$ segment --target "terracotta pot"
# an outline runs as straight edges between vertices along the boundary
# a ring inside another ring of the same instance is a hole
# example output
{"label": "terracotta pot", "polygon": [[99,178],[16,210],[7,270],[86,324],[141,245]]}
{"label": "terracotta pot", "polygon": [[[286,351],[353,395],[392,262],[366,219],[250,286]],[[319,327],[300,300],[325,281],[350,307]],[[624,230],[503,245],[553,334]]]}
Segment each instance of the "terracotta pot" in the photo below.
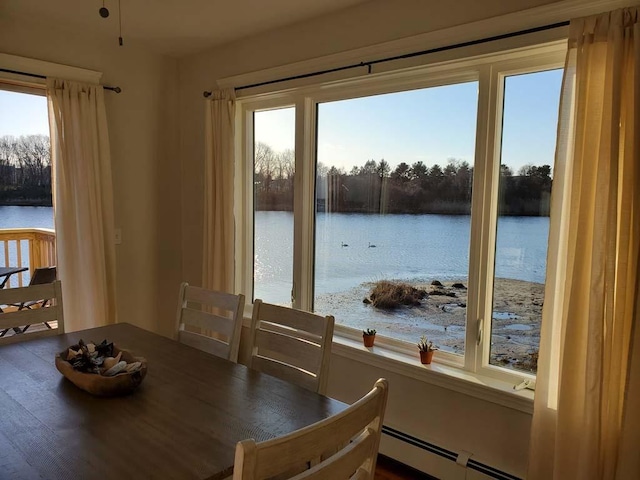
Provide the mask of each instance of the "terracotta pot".
{"label": "terracotta pot", "polygon": [[434,353],[434,349],[430,351],[419,351],[420,355],[421,363],[424,364],[431,364]]}
{"label": "terracotta pot", "polygon": [[366,347],[373,347],[375,339],[375,335],[363,335],[363,340],[365,348]]}

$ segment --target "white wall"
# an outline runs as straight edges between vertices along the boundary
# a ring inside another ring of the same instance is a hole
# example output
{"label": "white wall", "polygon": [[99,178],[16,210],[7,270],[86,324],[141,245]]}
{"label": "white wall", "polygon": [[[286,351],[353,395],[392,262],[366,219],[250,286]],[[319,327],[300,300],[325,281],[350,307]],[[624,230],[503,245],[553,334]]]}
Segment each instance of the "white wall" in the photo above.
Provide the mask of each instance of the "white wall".
{"label": "white wall", "polygon": [[106,40],[70,29],[59,29],[45,23],[35,23],[28,19],[10,20],[0,17],[0,52],[104,72],[103,83],[122,87],[123,93],[105,92],[113,170],[116,226],[122,229],[122,244],[116,246],[118,311],[119,320],[128,322],[169,335],[175,318],[176,299],[181,275],[181,205],[177,110],[177,61],[150,52],[128,41],[123,47],[118,47],[116,35]]}
{"label": "white wall", "polygon": [[[332,15],[240,41],[214,50],[180,60],[180,113],[183,198],[183,272],[187,281],[199,283],[201,273],[203,134],[203,91],[212,89],[218,79],[309,59],[486,18],[550,2],[536,0],[513,2],[494,0],[479,2],[471,0],[443,3],[395,0],[370,2]],[[472,458],[521,477],[526,475],[530,421],[529,414],[408,378],[333,354],[328,394],[349,403],[370,389],[377,378],[384,376],[390,380],[390,396],[386,423],[416,437],[457,452],[464,450],[473,454]],[[406,463],[443,478],[482,478],[449,461],[398,441],[385,438],[381,450]],[[244,350],[240,358],[247,358]]]}
{"label": "white wall", "polygon": [[[351,403],[370,389],[379,377],[386,377],[390,383],[389,396],[385,424],[412,436],[455,452],[465,451],[473,454],[474,459],[521,477],[525,476],[531,416],[519,411],[433,385],[428,385],[413,379],[391,372],[369,367],[356,361],[333,354],[328,395]],[[382,447],[382,451],[404,462],[440,478],[466,478],[454,476],[456,472],[465,472],[452,462],[397,440],[389,441],[391,437],[386,437]]]}

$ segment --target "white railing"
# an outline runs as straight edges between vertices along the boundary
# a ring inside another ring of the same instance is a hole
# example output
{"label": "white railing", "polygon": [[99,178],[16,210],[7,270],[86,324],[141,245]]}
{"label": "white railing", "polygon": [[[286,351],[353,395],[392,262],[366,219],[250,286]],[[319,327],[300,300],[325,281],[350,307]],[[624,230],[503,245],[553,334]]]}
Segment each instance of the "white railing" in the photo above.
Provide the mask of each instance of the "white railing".
{"label": "white railing", "polygon": [[56,238],[54,230],[42,228],[17,228],[13,229],[0,229],[0,266],[11,267],[28,267],[30,270],[12,275],[5,288],[23,286],[28,285],[31,275],[36,268],[56,265]]}

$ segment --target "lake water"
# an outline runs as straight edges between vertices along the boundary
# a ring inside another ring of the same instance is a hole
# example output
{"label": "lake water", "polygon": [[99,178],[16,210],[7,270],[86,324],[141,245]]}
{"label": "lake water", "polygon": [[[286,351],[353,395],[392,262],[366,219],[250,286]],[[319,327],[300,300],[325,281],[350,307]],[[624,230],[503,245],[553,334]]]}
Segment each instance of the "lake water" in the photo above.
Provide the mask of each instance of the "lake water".
{"label": "lake water", "polygon": [[[380,280],[399,280],[420,286],[429,285],[432,280],[439,280],[449,288],[454,281],[467,283],[469,264],[470,216],[414,215],[328,214],[318,213],[316,221],[314,308],[318,313],[335,315],[336,323],[358,329],[375,328],[379,334],[414,343],[425,333],[443,351],[463,355],[465,347],[466,292],[458,291],[454,298],[431,296],[421,307],[390,310],[376,309],[362,301],[370,295],[373,282]],[[518,286],[510,282],[506,292],[495,295],[493,313],[491,359],[493,363],[504,365],[503,359],[514,368],[522,368],[530,352],[536,350],[539,340],[540,316],[533,304],[533,287],[544,283],[549,224],[549,217],[502,217],[498,221],[495,274],[497,278],[529,282]],[[292,285],[293,255],[293,215],[289,212],[255,212],[255,246],[254,297],[273,303],[289,305]],[[510,310],[522,311],[522,318]]]}
{"label": "lake water", "polygon": [[[315,296],[344,292],[362,283],[385,279],[394,279],[418,282],[436,279],[441,281],[467,279],[468,275],[470,224],[470,216],[434,215],[410,215],[328,214],[318,213],[316,222]],[[276,303],[289,303],[292,281],[293,235],[293,214],[289,212],[255,212],[256,250],[255,297]],[[549,223],[548,217],[500,217],[498,225],[498,237],[496,253],[496,277],[544,283]]]}
{"label": "lake water", "polygon": [[[379,333],[415,343],[420,334],[426,333],[441,349],[460,354],[464,352],[464,316],[459,323],[443,324],[419,310],[409,309],[390,312],[366,306],[362,301],[369,291],[371,282],[384,279],[402,280],[414,283],[428,283],[435,278],[443,282],[464,281],[468,278],[470,216],[330,214],[319,213],[316,220],[315,307],[318,312],[335,315],[338,323],[359,329],[376,328]],[[293,255],[293,214],[289,212],[255,212],[255,297],[273,303],[290,304]],[[496,277],[544,284],[549,221],[548,217],[501,217],[498,223],[496,255]],[[26,207],[0,206],[0,229],[27,227],[53,228],[53,209],[49,207]],[[519,339],[518,334],[528,335],[532,323],[522,324],[510,311],[494,312],[494,319],[507,321],[505,338],[512,342]],[[441,311],[460,310],[460,304],[445,304]],[[536,338],[530,341],[537,345],[537,331]]]}
{"label": "lake water", "polygon": [[[316,220],[316,246],[315,289],[318,294],[329,294],[345,291],[358,284],[384,279],[408,279],[417,281],[430,279],[453,280],[468,277],[470,216],[422,215],[319,214]],[[289,212],[255,212],[256,243],[256,295],[275,302],[287,302],[290,297],[293,253],[293,214]],[[496,277],[544,283],[546,255],[549,221],[548,217],[500,217],[498,225],[498,238],[496,260]],[[0,206],[0,228],[15,228],[30,227],[53,228],[53,209],[49,207],[30,207]]]}
{"label": "lake water", "polygon": [[54,228],[53,211],[53,207],[29,207],[7,206],[0,206],[0,229],[13,228]]}

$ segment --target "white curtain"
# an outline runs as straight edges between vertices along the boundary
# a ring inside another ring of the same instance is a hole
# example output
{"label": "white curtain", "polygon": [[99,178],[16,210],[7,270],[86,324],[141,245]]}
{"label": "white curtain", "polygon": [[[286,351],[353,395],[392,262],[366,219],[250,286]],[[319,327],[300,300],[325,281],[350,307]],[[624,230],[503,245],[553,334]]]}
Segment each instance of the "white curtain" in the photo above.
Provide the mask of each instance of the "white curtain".
{"label": "white curtain", "polygon": [[73,331],[116,322],[115,283],[115,260],[112,182],[107,124],[104,102],[104,92],[101,86],[83,84],[71,81],[48,78],[47,84],[53,172],[55,220],[59,278],[62,282],[65,314],[65,331]]}
{"label": "white curtain", "polygon": [[235,97],[233,90],[214,91],[206,101],[205,126],[205,134],[204,207],[203,275],[202,286],[209,289],[228,292],[234,292],[234,217],[233,213],[234,191],[234,143]]}
{"label": "white curtain", "polygon": [[[552,204],[547,280],[531,440],[528,479],[640,479],[638,444],[631,446],[630,439],[637,435],[640,400],[637,383],[640,372],[629,361],[633,353],[637,365],[639,352],[633,350],[634,328],[638,330],[638,253],[640,245],[640,29],[636,7],[572,21],[561,101]],[[629,421],[637,423],[631,430]]]}

